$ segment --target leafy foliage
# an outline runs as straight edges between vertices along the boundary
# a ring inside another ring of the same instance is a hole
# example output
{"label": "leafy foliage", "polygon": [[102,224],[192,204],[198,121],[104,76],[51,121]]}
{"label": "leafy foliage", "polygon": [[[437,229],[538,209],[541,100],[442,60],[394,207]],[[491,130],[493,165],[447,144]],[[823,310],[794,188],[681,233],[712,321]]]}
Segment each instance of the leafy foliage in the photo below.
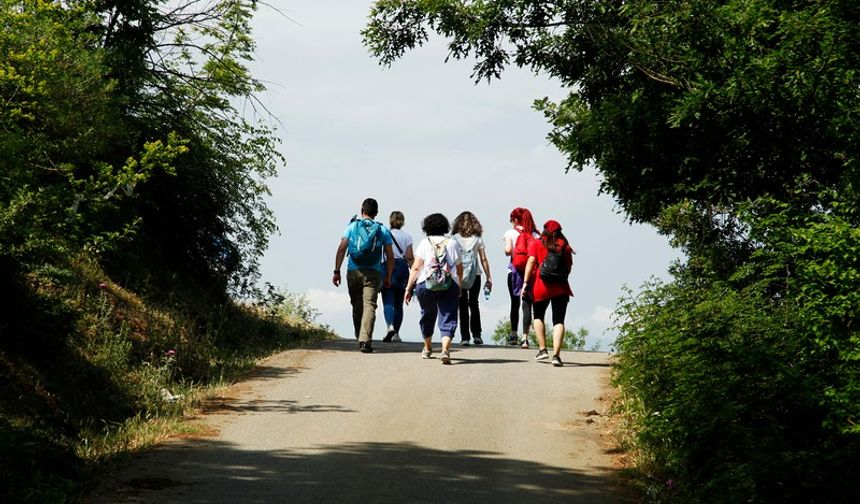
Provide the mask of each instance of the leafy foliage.
{"label": "leafy foliage", "polygon": [[857,307],[858,210],[858,114],[860,110],[860,3],[846,0],[825,1],[595,0],[378,0],[364,33],[366,47],[386,65],[427,41],[433,31],[448,39],[448,58],[474,58],[474,80],[500,78],[505,67],[515,65],[557,78],[571,93],[557,103],[543,98],[534,103],[550,123],[549,139],[568,157],[570,170],[593,163],[603,176],[601,190],[614,196],[631,221],[651,223],[688,257],[674,267],[672,283],[648,285],[622,302],[617,379],[631,423],[648,499],[678,502],[799,501],[842,502],[860,499],[852,478],[860,459]]}
{"label": "leafy foliage", "polygon": [[[625,320],[617,344],[620,357],[615,379],[635,406],[629,407],[640,445],[646,447],[645,463],[654,485],[671,479],[676,485],[664,496],[693,501],[713,500],[718,494],[721,501],[846,501],[858,496],[850,474],[856,473],[860,446],[856,421],[860,414],[860,368],[858,364],[858,294],[860,241],[856,225],[832,210],[818,214],[796,214],[786,204],[762,201],[743,215],[760,244],[752,257],[729,281],[703,278],[689,269],[678,268],[673,284],[650,284],[637,296],[630,296],[620,309]],[[764,218],[752,217],[763,210]]]}
{"label": "leafy foliage", "polygon": [[[271,211],[265,206],[266,182],[281,161],[273,128],[253,95],[264,88],[245,68],[254,51],[249,21],[258,2],[251,0],[114,0],[26,1],[0,0],[0,282],[7,292],[0,315],[0,439],[13,449],[0,464],[0,500],[64,503],[86,478],[86,466],[136,447],[134,429],[178,413],[193,399],[192,385],[213,384],[247,369],[255,358],[300,338],[322,336],[325,331],[298,317],[314,314],[304,299],[284,294],[273,315],[237,302],[237,297],[257,295],[258,260],[276,228]],[[176,395],[185,401],[165,400]]]}
{"label": "leafy foliage", "polygon": [[[574,332],[569,329],[565,330],[561,348],[569,350],[583,350],[585,347],[585,340],[589,333],[586,328],[581,327]],[[511,324],[509,319],[499,319],[492,335],[492,340],[498,345],[506,345],[511,333]],[[530,331],[528,337],[532,346],[537,346],[537,340],[534,332]],[[547,328],[547,345],[552,346],[552,339],[551,328]]]}

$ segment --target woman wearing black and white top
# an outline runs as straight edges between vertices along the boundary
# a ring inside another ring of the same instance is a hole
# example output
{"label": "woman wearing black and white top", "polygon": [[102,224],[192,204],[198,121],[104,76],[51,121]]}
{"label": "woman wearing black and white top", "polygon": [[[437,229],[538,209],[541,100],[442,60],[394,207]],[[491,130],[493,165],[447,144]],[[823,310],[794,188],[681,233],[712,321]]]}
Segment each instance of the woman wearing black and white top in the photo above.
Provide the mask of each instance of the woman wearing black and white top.
{"label": "woman wearing black and white top", "polygon": [[[390,227],[393,243],[392,248],[394,260],[394,268],[390,287],[381,289],[384,316],[388,329],[386,336],[381,341],[386,342],[400,342],[399,330],[402,324],[403,316],[403,303],[405,295],[405,290],[409,275],[409,269],[413,262],[413,237],[407,232],[402,230],[405,220],[404,214],[399,211],[393,211],[390,215]],[[383,256],[383,262],[387,259]]]}
{"label": "woman wearing black and white top", "polygon": [[453,236],[461,247],[464,273],[461,286],[459,305],[459,326],[462,346],[470,345],[470,339],[477,345],[483,344],[479,300],[482,287],[481,280],[481,267],[487,279],[483,287],[488,291],[492,289],[493,282],[482,236],[482,225],[472,212],[463,211],[454,219],[452,227]]}

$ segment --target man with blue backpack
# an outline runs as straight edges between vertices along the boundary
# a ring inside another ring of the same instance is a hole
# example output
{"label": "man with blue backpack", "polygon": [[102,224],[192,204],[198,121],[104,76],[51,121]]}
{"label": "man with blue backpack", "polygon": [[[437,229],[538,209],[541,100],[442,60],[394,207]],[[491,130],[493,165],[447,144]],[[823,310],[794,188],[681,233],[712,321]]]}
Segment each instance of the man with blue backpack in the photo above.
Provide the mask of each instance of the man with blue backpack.
{"label": "man with blue backpack", "polygon": [[[390,287],[394,266],[392,246],[393,241],[389,230],[381,223],[374,220],[378,212],[378,202],[372,198],[366,198],[361,207],[361,218],[353,218],[345,230],[336,254],[333,284],[337,287],[341,282],[341,273],[340,268],[345,255],[349,255],[347,275],[347,285],[350,298],[355,335],[362,353],[372,353],[372,333],[375,325],[378,296],[382,287]],[[386,258],[384,277],[382,259],[384,250]]]}

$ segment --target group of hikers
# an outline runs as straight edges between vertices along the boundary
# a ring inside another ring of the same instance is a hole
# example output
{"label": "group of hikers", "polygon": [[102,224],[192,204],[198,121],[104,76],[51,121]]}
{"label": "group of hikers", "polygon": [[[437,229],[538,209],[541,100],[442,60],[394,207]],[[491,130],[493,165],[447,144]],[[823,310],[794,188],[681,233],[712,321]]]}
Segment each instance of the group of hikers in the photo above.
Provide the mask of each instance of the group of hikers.
{"label": "group of hikers", "polygon": [[[475,215],[468,211],[461,212],[452,223],[441,213],[428,214],[420,224],[425,236],[415,248],[412,236],[404,230],[405,216],[400,210],[390,213],[390,229],[376,220],[379,205],[374,198],[366,198],[361,206],[360,216],[353,217],[344,232],[336,253],[332,283],[337,287],[342,283],[341,268],[344,258],[348,256],[347,283],[352,310],[354,333],[362,353],[373,353],[372,335],[376,320],[377,300],[381,291],[384,315],[388,330],[382,342],[399,342],[404,308],[416,296],[421,309],[419,324],[424,343],[422,357],[429,360],[433,353],[432,338],[437,326],[441,336],[441,363],[451,364],[450,349],[459,326],[460,330],[460,345],[483,344],[479,305],[481,289],[487,298],[494,285],[482,236],[483,228]],[[538,345],[537,360],[550,360],[554,366],[563,366],[560,353],[565,330],[564,321],[569,300],[573,294],[568,281],[575,252],[563,234],[561,225],[555,220],[546,220],[541,231],[537,230],[532,214],[527,208],[516,207],[510,214],[511,228],[504,233],[505,253],[509,258],[507,284],[511,302],[510,316],[511,330],[507,343],[529,349],[529,329],[533,326]],[[551,305],[553,356],[547,350],[545,316]],[[522,312],[522,339],[517,331]],[[482,285],[482,270],[486,278]]]}

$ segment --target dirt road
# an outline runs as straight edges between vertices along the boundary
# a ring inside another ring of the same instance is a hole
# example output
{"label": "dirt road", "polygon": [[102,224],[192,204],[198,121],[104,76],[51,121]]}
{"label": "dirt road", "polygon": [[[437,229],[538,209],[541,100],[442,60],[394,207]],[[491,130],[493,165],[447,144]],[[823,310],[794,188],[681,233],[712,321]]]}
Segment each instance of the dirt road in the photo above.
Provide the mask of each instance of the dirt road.
{"label": "dirt road", "polygon": [[567,352],[563,369],[532,360],[536,351],[494,346],[455,348],[451,366],[443,366],[438,359],[422,360],[418,343],[376,344],[375,354],[360,354],[353,341],[339,340],[279,354],[263,363],[255,376],[230,390],[231,399],[216,404],[203,420],[211,432],[210,437],[173,440],[134,461],[88,500],[97,503],[231,503],[312,502],[399,503],[411,502],[550,503],[624,502],[618,487],[605,413],[609,402],[603,398],[608,378],[608,358],[605,353]]}

